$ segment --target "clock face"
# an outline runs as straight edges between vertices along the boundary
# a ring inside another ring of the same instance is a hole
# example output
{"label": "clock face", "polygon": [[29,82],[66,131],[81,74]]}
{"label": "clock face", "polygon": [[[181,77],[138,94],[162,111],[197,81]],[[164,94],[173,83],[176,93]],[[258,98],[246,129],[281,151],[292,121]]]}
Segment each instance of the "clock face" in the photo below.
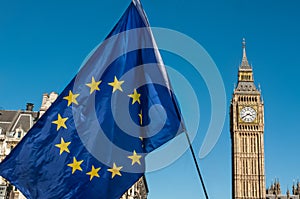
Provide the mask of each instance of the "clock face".
{"label": "clock face", "polygon": [[245,122],[253,122],[255,119],[257,115],[256,110],[251,107],[245,107],[241,109],[240,114],[240,118]]}

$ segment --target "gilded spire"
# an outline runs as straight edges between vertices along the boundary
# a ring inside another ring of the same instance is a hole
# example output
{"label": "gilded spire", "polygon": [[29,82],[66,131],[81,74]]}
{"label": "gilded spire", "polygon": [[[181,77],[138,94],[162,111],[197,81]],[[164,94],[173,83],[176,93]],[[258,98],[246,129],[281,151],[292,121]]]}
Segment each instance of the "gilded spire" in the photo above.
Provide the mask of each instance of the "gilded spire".
{"label": "gilded spire", "polygon": [[251,67],[248,62],[246,54],[246,43],[245,38],[243,38],[242,45],[243,53],[242,62],[240,68],[241,69],[251,69]]}

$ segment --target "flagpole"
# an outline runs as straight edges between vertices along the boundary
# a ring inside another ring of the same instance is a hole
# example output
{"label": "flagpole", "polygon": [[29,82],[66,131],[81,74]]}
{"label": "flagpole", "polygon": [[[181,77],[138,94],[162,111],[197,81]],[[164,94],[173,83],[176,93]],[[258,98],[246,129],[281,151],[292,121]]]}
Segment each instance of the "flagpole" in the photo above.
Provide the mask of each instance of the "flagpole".
{"label": "flagpole", "polygon": [[203,188],[206,199],[209,199],[205,186],[204,181],[201,174],[199,165],[198,164],[193,148],[188,134],[186,130],[184,131],[186,136],[186,137],[188,141],[189,147],[191,151],[193,158],[198,174],[199,177]]}

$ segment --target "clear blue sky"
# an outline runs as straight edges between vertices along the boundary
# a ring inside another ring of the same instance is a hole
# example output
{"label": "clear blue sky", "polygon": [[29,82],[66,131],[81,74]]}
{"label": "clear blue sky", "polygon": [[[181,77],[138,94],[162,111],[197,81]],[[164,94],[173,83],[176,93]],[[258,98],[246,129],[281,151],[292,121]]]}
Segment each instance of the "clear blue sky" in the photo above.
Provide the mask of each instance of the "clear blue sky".
{"label": "clear blue sky", "polygon": [[[204,158],[199,161],[210,198],[231,198],[231,175],[229,117],[229,106],[234,84],[237,80],[237,72],[241,57],[241,39],[246,36],[248,61],[253,65],[256,85],[260,82],[265,103],[265,149],[266,181],[267,187],[275,177],[279,177],[284,193],[292,184],[294,179],[300,179],[299,164],[299,151],[300,129],[299,124],[300,102],[300,91],[298,84],[300,69],[299,49],[300,41],[300,2],[296,0],[285,1],[271,0],[256,1],[240,0],[185,1],[181,0],[143,0],[142,2],[152,26],[168,28],[182,32],[194,39],[204,47],[216,63],[224,82],[227,96],[227,111],[225,123],[221,136],[213,150]],[[74,76],[86,55],[105,38],[129,4],[131,0],[123,1],[112,0],[108,1],[91,0],[87,1],[54,0],[50,1],[18,0],[14,1],[2,0],[0,4],[0,109],[24,109],[26,102],[34,102],[36,111],[40,107],[42,94],[53,91],[60,92]],[[170,198],[176,199],[185,198],[203,198],[203,192],[192,161],[191,155],[188,150],[183,156],[170,166],[158,171],[147,173],[148,185],[150,190],[149,199]],[[210,115],[210,104],[209,95],[203,79],[199,75],[196,79],[199,84],[199,89],[201,117],[200,128],[193,143],[196,153],[198,153],[208,126]],[[163,52],[163,57],[166,64],[176,67],[184,67],[189,65],[181,59]],[[192,120],[191,113],[186,110],[182,110],[186,121]],[[182,107],[189,102],[187,98],[178,96]],[[176,94],[180,92],[180,82],[173,81]],[[195,79],[192,72],[186,71],[187,78]]]}

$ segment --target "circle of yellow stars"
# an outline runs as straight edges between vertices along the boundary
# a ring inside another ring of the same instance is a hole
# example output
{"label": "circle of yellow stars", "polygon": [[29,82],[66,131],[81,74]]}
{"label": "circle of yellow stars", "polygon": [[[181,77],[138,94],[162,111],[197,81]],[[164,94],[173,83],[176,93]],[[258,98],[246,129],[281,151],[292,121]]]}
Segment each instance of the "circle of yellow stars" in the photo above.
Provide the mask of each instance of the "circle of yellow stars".
{"label": "circle of yellow stars", "polygon": [[[81,165],[85,160],[77,160],[76,157],[73,157],[73,161],[66,165],[72,169],[71,171],[73,175],[77,171],[83,172]],[[56,130],[58,131],[62,128],[67,129],[66,123],[69,117],[62,117],[58,112],[56,120],[51,122],[56,125]],[[61,155],[65,152],[70,154],[69,146],[72,142],[66,142],[62,136],[60,142],[60,143],[54,145],[59,149],[59,155]],[[114,81],[107,84],[112,87],[112,93],[115,93],[117,91],[123,92],[122,85],[125,81],[121,81],[114,75]],[[73,104],[78,105],[77,97],[81,94],[75,94],[70,90],[67,96],[62,98],[67,101],[67,106],[71,106]],[[96,81],[94,77],[92,77],[91,82],[84,85],[90,88],[90,95],[97,91],[101,91],[99,87],[102,81]],[[124,166],[118,166],[114,161],[111,168],[106,170],[111,173],[111,180],[116,176],[122,176],[121,170]],[[101,169],[101,167],[95,167],[93,164],[90,170],[85,174],[90,177],[90,181],[92,181],[94,177],[100,178],[99,172]],[[130,156],[126,157],[131,160],[131,166],[136,164],[141,165],[141,161],[140,160],[143,156],[136,153],[135,149]],[[127,95],[132,99],[132,105],[136,103],[140,104],[141,103],[140,99],[141,95],[135,88],[132,94]],[[142,117],[143,119],[142,110],[138,115],[141,126],[143,122]],[[143,137],[139,137],[142,141],[143,141]]]}

